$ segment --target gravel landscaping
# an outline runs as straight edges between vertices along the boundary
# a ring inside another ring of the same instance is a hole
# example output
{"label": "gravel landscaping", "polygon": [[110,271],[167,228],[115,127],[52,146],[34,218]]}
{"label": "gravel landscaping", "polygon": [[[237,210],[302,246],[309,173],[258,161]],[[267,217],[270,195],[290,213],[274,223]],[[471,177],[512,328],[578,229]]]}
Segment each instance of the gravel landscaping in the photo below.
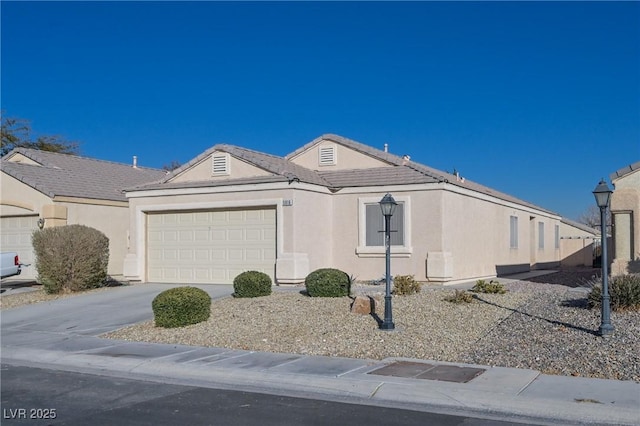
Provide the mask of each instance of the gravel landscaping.
{"label": "gravel landscaping", "polygon": [[[442,300],[455,291],[451,287],[425,286],[420,294],[393,297],[393,315],[396,331],[380,331],[373,316],[350,313],[351,298],[311,298],[301,293],[304,287],[286,288],[276,287],[272,295],[258,298],[238,299],[230,297],[213,301],[210,319],[205,322],[177,329],[156,328],[152,320],[109,333],[101,337],[127,340],[230,348],[235,349],[372,359],[399,357],[534,369],[550,374],[566,375],[640,381],[640,312],[613,312],[611,319],[616,331],[606,339],[597,335],[601,311],[586,309],[586,290],[577,286],[576,274],[562,272],[536,278],[535,281],[516,281],[504,285],[509,291],[502,295],[476,294],[472,303],[456,304]],[[355,286],[354,293],[382,298],[384,286]],[[1,297],[3,310],[11,306],[10,299],[28,297],[29,292]],[[383,302],[378,317],[384,318]]]}

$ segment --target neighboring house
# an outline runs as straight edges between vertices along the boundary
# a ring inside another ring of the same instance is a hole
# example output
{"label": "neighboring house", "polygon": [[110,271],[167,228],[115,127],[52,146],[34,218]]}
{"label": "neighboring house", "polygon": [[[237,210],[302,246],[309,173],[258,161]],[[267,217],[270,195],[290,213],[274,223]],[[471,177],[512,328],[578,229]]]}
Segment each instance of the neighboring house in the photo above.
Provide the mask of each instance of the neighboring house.
{"label": "neighboring house", "polygon": [[596,230],[584,224],[562,218],[560,225],[560,251],[561,265],[565,267],[585,266],[592,267],[596,248],[599,247],[600,233]]}
{"label": "neighboring house", "polygon": [[613,230],[613,254],[614,258],[611,270],[612,274],[615,275],[636,272],[640,272],[640,161],[614,172],[610,177],[615,189],[611,198],[611,207]]}
{"label": "neighboring house", "polygon": [[361,280],[380,279],[384,274],[383,218],[378,203],[385,193],[391,193],[399,205],[392,219],[392,274],[410,274],[422,281],[451,283],[541,268],[557,267],[560,263],[560,216],[550,211],[454,175],[437,170],[339,136],[329,134],[321,136],[283,158],[231,145],[216,145],[173,172],[160,182],[130,188],[126,192],[130,208],[130,245],[124,265],[124,275],[132,280],[186,283],[231,283],[238,273],[251,269],[267,272],[277,283],[299,283],[313,270],[324,267],[339,268]]}
{"label": "neighboring house", "polygon": [[130,186],[159,180],[166,175],[165,171],[138,167],[76,156],[22,148],[16,148],[1,159],[0,166],[1,173],[0,186],[0,248],[4,251],[15,251],[19,253],[22,262],[32,265],[22,270],[21,278],[36,278],[36,272],[31,237],[33,232],[39,228],[39,222],[44,228],[70,224],[81,224],[101,230],[109,239],[110,258],[108,270],[111,275],[121,275],[123,262],[127,249],[129,220],[128,203],[122,189]]}

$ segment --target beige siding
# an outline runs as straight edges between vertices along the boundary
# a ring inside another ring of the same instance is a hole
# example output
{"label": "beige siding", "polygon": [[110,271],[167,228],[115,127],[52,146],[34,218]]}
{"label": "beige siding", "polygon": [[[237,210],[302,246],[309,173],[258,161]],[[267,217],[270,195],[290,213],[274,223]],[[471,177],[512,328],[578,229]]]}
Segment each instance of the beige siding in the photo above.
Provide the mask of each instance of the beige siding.
{"label": "beige siding", "polygon": [[611,210],[613,217],[614,228],[613,237],[613,254],[614,258],[612,269],[613,274],[635,273],[640,272],[640,170],[636,170],[613,181],[615,189],[611,199]]}
{"label": "beige siding", "polygon": [[595,232],[589,232],[566,223],[562,222],[560,226],[561,242],[560,240],[561,252],[561,262],[562,266],[572,267],[577,266],[587,266],[591,267],[593,263],[594,240],[601,238],[595,235]]}
{"label": "beige siding", "polygon": [[[290,159],[294,163],[312,170],[328,171],[350,169],[360,169],[387,166],[388,164],[367,155],[352,150],[332,141],[321,141]],[[336,165],[320,165],[319,156],[319,149],[322,147],[335,147],[336,151]]]}
{"label": "beige siding", "polygon": [[[403,199],[408,199],[411,207],[406,209],[405,229],[411,228],[409,253],[403,252],[393,252],[391,268],[393,275],[415,275],[416,279],[426,280],[426,260],[428,252],[441,252],[441,208],[440,193],[436,191],[394,191],[392,195],[398,200]],[[383,247],[376,253],[357,253],[358,247],[365,244],[359,232],[359,207],[362,199],[380,200],[385,195],[386,191],[335,194],[333,214],[334,218],[333,265],[360,280],[380,279],[385,273],[385,256]]]}
{"label": "beige siding", "polygon": [[247,163],[230,155],[230,174],[221,176],[212,176],[212,157],[208,156],[197,164],[184,171],[170,180],[170,182],[180,182],[201,181],[222,179],[239,178],[259,176],[269,176],[271,173]]}
{"label": "beige siding", "polygon": [[67,225],[79,224],[94,228],[105,234],[109,240],[109,255],[108,274],[119,276],[123,274],[123,260],[127,252],[129,217],[129,212],[127,207],[107,206],[66,202],[56,204],[67,208]]}
{"label": "beige siding", "polygon": [[[110,253],[108,269],[108,273],[112,275],[122,275],[123,265],[123,259],[127,251],[127,241],[129,222],[129,214],[127,206],[106,206],[90,204],[91,200],[86,200],[82,203],[68,202],[57,202],[38,191],[19,181],[3,173],[0,182],[1,186],[0,199],[0,216],[35,216],[47,219],[44,227],[75,224],[79,224],[96,228],[105,234],[109,239],[109,247]],[[53,206],[61,207],[64,213],[61,218],[49,217],[49,212],[54,210]],[[35,272],[35,263],[30,268]]]}

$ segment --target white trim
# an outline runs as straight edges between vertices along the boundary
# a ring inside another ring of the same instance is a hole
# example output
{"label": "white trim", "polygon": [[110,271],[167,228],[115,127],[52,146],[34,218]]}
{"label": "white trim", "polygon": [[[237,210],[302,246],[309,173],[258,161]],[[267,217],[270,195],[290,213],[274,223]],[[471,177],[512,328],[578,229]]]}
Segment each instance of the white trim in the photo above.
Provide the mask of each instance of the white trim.
{"label": "white trim", "polygon": [[[360,257],[385,257],[386,251],[384,246],[375,246],[377,247],[366,246],[366,205],[378,203],[384,195],[384,193],[377,197],[358,197],[358,245],[356,248],[356,254]],[[412,231],[411,220],[412,215],[411,204],[411,198],[408,196],[394,196],[395,201],[404,203],[404,246],[391,246],[390,250],[392,257],[410,257],[413,251],[411,240]]]}
{"label": "white trim", "polygon": [[215,186],[196,188],[184,188],[137,190],[130,191],[125,194],[127,198],[135,198],[174,195],[208,194],[215,193],[242,192],[261,190],[292,189],[292,188],[333,195],[354,194],[403,193],[407,192],[444,190],[475,198],[521,211],[538,215],[553,219],[562,220],[561,216],[556,214],[537,209],[461,187],[443,182],[437,183],[381,186],[357,187],[344,188],[334,193],[324,186],[312,184],[295,182],[272,182],[241,185]]}
{"label": "white trim", "polygon": [[146,261],[147,255],[146,238],[147,234],[146,221],[146,215],[150,212],[158,212],[169,211],[176,212],[194,210],[209,210],[231,208],[250,208],[254,207],[271,208],[275,207],[276,211],[276,260],[280,257],[283,252],[283,245],[284,235],[282,198],[272,198],[274,199],[254,200],[228,201],[164,204],[139,206],[135,209],[136,235],[136,245],[137,271],[139,279],[145,283],[147,280],[147,268]]}
{"label": "white trim", "polygon": [[222,193],[240,192],[263,191],[271,190],[294,189],[316,192],[324,194],[333,194],[328,188],[318,185],[295,182],[290,183],[286,182],[274,182],[270,183],[264,183],[240,185],[218,186],[210,186],[198,188],[184,188],[162,189],[136,190],[126,193],[126,198],[137,198],[165,196],[184,195],[217,194]]}

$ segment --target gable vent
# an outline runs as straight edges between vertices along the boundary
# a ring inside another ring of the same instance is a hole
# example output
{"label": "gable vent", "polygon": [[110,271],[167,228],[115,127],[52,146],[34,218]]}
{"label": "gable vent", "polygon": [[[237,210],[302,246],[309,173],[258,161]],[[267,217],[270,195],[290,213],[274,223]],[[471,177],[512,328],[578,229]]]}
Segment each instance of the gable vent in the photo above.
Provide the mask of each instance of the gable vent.
{"label": "gable vent", "polygon": [[336,146],[321,146],[319,149],[319,165],[323,166],[332,165],[336,164]]}
{"label": "gable vent", "polygon": [[230,167],[229,154],[225,153],[220,153],[216,154],[213,154],[212,159],[212,174],[215,176],[226,175],[230,175]]}

